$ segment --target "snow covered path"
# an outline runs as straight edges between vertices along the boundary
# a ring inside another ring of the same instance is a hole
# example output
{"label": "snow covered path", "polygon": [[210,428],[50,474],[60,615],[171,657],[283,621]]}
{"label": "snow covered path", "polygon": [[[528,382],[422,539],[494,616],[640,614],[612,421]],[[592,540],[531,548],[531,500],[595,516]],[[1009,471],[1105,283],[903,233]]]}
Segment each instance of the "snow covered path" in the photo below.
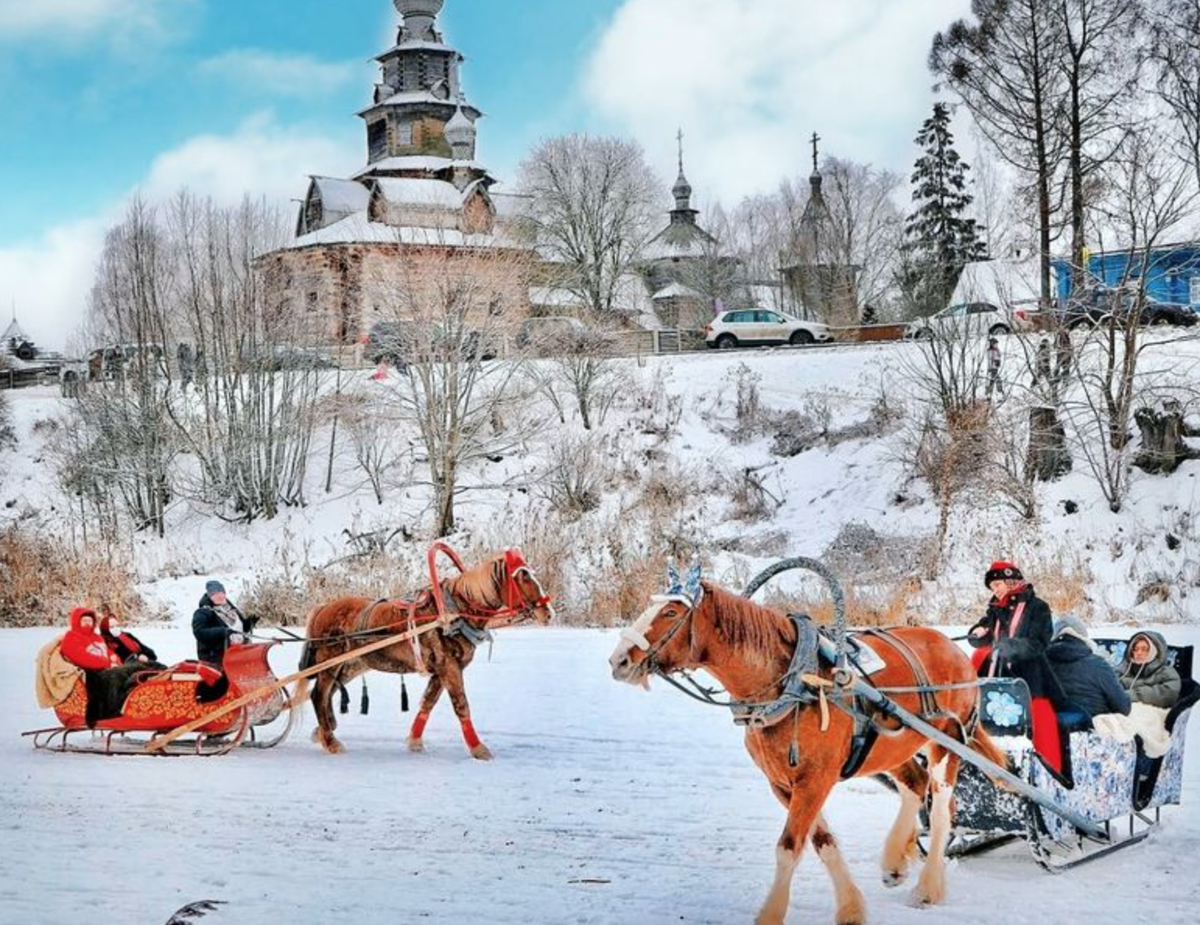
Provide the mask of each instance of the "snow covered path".
{"label": "snow covered path", "polygon": [[[397,679],[371,674],[372,715],[341,718],[346,755],[329,758],[308,740],[309,712],[290,742],[272,752],[245,752],[208,760],[116,758],[35,753],[18,732],[47,724],[32,698],[32,660],[51,630],[0,631],[0,688],[8,705],[0,729],[0,924],[55,925],[73,921],[160,925],[182,904],[208,898],[227,902],[213,924],[333,923],[749,923],[769,884],[783,815],[723,711],[708,710],[659,685],[649,694],[612,683],[606,669],[613,633],[559,630],[504,632],[489,665],[484,654],[467,676],[477,727],[498,758],[487,765],[469,760],[447,703],[433,715],[425,756],[405,752]],[[1200,730],[1193,729],[1183,807],[1167,811],[1165,827],[1141,847],[1056,878],[1043,873],[1020,845],[951,867],[949,904],[933,911],[909,908],[907,889],[886,891],[876,875],[877,855],[896,808],[895,798],[870,781],[843,784],[827,812],[867,898],[872,921],[892,925],[952,923],[1137,922],[1188,925],[1200,919],[1200,890],[1194,868],[1200,845]],[[832,896],[822,867],[808,854],[797,875],[790,922],[833,922]],[[186,630],[168,628],[138,632],[162,654],[182,656],[192,648]],[[1168,638],[1200,643],[1200,631],[1174,628]],[[279,651],[277,672],[290,671],[298,653]]]}

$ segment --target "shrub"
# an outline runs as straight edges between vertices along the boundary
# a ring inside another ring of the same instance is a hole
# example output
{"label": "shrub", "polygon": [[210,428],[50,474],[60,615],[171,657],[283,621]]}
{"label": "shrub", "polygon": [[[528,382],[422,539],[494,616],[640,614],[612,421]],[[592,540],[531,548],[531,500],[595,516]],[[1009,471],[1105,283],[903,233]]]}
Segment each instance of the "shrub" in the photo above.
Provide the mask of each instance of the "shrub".
{"label": "shrub", "polygon": [[57,539],[14,526],[0,533],[0,627],[16,627],[65,625],[68,613],[78,606],[98,607],[106,602],[128,623],[158,616],[148,612],[144,601],[134,588],[135,576],[128,562],[91,550],[76,551]]}

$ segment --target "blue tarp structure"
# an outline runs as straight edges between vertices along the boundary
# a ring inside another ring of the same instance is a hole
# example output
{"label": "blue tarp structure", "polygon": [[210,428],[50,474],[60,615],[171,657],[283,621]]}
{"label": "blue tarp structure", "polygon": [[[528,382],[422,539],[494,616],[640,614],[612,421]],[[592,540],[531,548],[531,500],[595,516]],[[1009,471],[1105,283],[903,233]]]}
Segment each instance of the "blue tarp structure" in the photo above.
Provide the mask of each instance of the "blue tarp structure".
{"label": "blue tarp structure", "polygon": [[[1200,312],[1200,241],[1159,246],[1145,250],[1099,252],[1091,254],[1087,261],[1087,278],[1082,281],[1082,288],[1115,288],[1136,286],[1141,278],[1145,276],[1147,295],[1152,301],[1189,305]],[[1072,290],[1072,280],[1076,269],[1063,259],[1054,262],[1056,274],[1058,297],[1064,304]]]}

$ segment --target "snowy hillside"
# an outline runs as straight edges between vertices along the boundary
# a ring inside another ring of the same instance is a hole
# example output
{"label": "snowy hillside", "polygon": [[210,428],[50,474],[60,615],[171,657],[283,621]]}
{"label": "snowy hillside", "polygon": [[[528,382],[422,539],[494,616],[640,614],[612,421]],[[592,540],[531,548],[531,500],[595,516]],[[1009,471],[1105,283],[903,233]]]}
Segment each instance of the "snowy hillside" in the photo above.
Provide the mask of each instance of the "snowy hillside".
{"label": "snowy hillside", "polygon": [[[560,427],[544,401],[529,417],[554,425],[535,427],[515,452],[471,470],[464,479],[473,488],[460,499],[458,545],[473,551],[520,543],[555,588],[574,622],[609,623],[622,615],[605,611],[597,587],[661,559],[668,544],[683,556],[694,547],[710,558],[710,573],[736,586],[761,566],[789,554],[825,555],[839,539],[835,563],[848,578],[867,582],[884,598],[903,596],[906,616],[959,621],[977,605],[981,570],[997,556],[1017,558],[1035,582],[1073,586],[1063,597],[1102,620],[1200,621],[1200,510],[1194,462],[1169,477],[1134,474],[1127,505],[1113,515],[1081,459],[1067,478],[1037,488],[1037,519],[1025,522],[1001,501],[982,503],[978,494],[954,508],[936,581],[930,581],[923,551],[938,525],[937,494],[904,463],[903,434],[919,425],[921,410],[906,394],[905,375],[918,356],[911,344],[693,356],[617,362],[620,388],[604,423],[585,436],[576,416]],[[416,563],[429,540],[428,496],[405,483],[405,469],[398,465],[379,505],[342,432],[330,494],[324,490],[328,432],[317,433],[309,468],[306,507],[287,509],[277,520],[233,525],[181,500],[170,507],[166,539],[128,532],[122,535],[152,608],[177,616],[190,610],[202,577],[221,575],[242,598],[261,580],[283,580],[346,558],[354,549],[348,534],[395,534],[390,550]],[[46,389],[9,393],[19,442],[14,451],[0,451],[0,523],[22,521],[79,546],[83,532],[57,485],[49,449],[64,402]],[[565,460],[588,469],[598,495],[594,511],[557,512],[546,480]],[[1152,355],[1161,365],[1191,368],[1200,358],[1200,344],[1181,342]],[[744,426],[736,416],[739,383],[757,383],[757,424]],[[366,395],[388,388],[363,376],[348,389]],[[1135,607],[1140,588],[1162,586],[1166,596]],[[399,432],[397,453],[413,454],[411,437]],[[586,459],[558,456],[563,447],[579,444]],[[415,572],[392,576],[400,586],[417,579]],[[859,574],[867,565],[879,566],[877,575]],[[744,479],[749,469],[759,490]]]}

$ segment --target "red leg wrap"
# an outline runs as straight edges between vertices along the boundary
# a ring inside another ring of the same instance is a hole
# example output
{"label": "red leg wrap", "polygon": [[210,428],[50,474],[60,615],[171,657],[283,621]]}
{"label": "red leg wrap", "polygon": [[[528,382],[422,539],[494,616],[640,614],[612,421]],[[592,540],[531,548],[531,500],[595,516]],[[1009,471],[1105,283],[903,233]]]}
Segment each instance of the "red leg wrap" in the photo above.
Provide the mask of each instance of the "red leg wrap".
{"label": "red leg wrap", "polygon": [[482,744],[478,736],[470,718],[462,719],[461,723],[464,740],[469,749],[473,750]]}
{"label": "red leg wrap", "polygon": [[429,713],[419,713],[414,720],[411,730],[410,737],[416,740],[420,740],[423,736],[429,717]]}

